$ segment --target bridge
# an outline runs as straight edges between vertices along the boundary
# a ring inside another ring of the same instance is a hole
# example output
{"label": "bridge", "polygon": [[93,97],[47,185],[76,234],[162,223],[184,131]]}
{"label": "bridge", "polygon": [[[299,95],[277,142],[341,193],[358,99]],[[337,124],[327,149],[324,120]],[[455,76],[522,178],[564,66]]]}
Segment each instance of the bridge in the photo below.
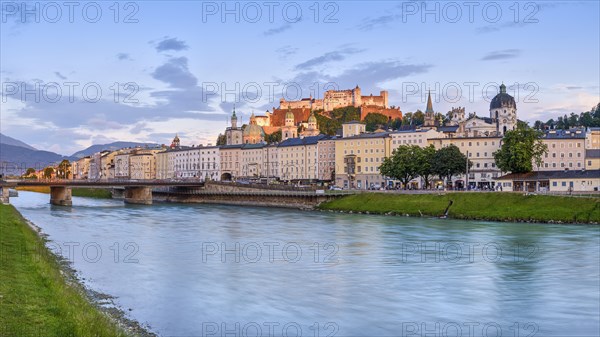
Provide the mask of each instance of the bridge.
{"label": "bridge", "polygon": [[302,188],[283,185],[274,185],[242,184],[218,182],[203,182],[194,179],[184,180],[173,179],[159,180],[129,180],[115,179],[111,180],[14,180],[0,181],[0,203],[9,203],[9,189],[19,187],[34,187],[45,186],[50,187],[50,204],[64,206],[72,206],[72,187],[97,188],[111,188],[115,197],[123,198],[125,203],[136,204],[152,204],[153,200],[168,202],[187,202],[233,204],[263,205],[301,207],[311,207],[321,202],[349,194],[349,191],[319,191],[312,187],[306,187]]}
{"label": "bridge", "polygon": [[19,187],[50,187],[50,203],[54,205],[67,206],[72,206],[72,187],[97,188],[116,188],[121,187],[125,189],[123,198],[126,203],[139,204],[152,204],[152,188],[164,186],[169,187],[181,187],[196,188],[203,187],[204,183],[197,180],[125,180],[121,179],[99,180],[40,180],[17,179],[13,180],[4,180],[0,181],[0,203],[9,203],[9,189]]}

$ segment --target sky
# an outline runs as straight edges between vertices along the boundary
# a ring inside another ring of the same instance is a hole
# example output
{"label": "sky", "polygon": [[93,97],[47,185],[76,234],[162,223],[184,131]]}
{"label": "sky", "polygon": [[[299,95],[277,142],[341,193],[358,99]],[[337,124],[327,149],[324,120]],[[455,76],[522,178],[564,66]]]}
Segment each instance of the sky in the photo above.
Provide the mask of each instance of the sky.
{"label": "sky", "polygon": [[388,90],[390,105],[399,106],[404,113],[425,109],[427,92],[431,90],[435,111],[445,113],[458,105],[481,116],[489,116],[489,103],[503,82],[516,100],[519,119],[531,122],[587,111],[600,101],[600,9],[598,1],[499,1],[493,2],[301,1],[290,2],[190,1],[2,2],[0,24],[0,132],[26,142],[39,149],[69,155],[88,146],[116,141],[133,141],[169,144],[176,132],[184,145],[214,144],[218,134],[223,132],[234,105],[243,122],[247,122],[251,112],[259,115],[278,106],[280,98],[322,97],[325,90],[361,87],[363,95],[378,95],[381,90]]}

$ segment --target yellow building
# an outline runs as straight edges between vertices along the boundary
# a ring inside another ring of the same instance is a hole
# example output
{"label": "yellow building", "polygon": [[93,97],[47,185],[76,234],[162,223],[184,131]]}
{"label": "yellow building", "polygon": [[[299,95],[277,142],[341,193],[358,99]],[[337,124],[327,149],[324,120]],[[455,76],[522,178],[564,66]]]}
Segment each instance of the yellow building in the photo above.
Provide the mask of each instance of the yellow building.
{"label": "yellow building", "polygon": [[73,162],[72,166],[73,175],[73,179],[77,180],[82,179],[88,179],[88,177],[90,166],[90,161],[91,159],[89,155],[78,160]]}
{"label": "yellow building", "polygon": [[278,145],[279,175],[282,181],[297,181],[301,180],[308,181],[314,181],[319,180],[319,141],[327,139],[326,135],[315,136],[296,138],[290,138],[283,141]]}
{"label": "yellow building", "polygon": [[600,170],[600,149],[588,149],[587,151],[586,149],[585,165],[585,169],[588,170]]}
{"label": "yellow building", "polygon": [[172,156],[172,151],[166,150],[161,152],[156,153],[156,179],[170,179],[174,178],[173,173],[173,169],[169,170],[169,156]]}
{"label": "yellow building", "polygon": [[156,178],[156,166],[155,153],[149,152],[151,153],[142,153],[134,154],[130,155],[129,159],[130,171],[130,175],[131,179],[139,180],[154,179]]}
{"label": "yellow building", "polygon": [[379,168],[385,158],[391,156],[391,138],[390,133],[385,132],[381,133],[364,133],[364,125],[357,122],[351,122],[343,125],[343,137],[335,140],[335,182],[338,187],[362,189],[377,188],[386,185],[386,180],[379,172]]}
{"label": "yellow building", "polygon": [[589,132],[586,139],[587,142],[586,147],[589,149],[600,149],[600,127],[591,127],[593,128],[589,128]]}

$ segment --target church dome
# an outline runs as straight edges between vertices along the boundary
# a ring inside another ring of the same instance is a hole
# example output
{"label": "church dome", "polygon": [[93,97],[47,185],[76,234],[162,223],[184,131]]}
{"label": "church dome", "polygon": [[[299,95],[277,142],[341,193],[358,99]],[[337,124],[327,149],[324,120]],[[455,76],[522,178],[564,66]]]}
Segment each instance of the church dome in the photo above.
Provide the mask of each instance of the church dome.
{"label": "church dome", "polygon": [[245,127],[243,131],[243,137],[246,138],[254,139],[264,137],[265,135],[263,128],[255,124],[250,124]]}
{"label": "church dome", "polygon": [[309,118],[308,119],[308,123],[311,124],[316,124],[317,122],[317,120],[314,114],[311,114]]}
{"label": "church dome", "polygon": [[506,93],[506,87],[503,83],[500,87],[500,93],[495,96],[492,100],[490,104],[490,110],[495,109],[509,108],[510,109],[516,109],[516,103],[514,98],[510,95]]}
{"label": "church dome", "polygon": [[264,137],[265,134],[263,129],[261,126],[257,125],[254,114],[253,112],[250,118],[250,124],[245,127],[243,131],[243,136],[252,138],[259,137]]}
{"label": "church dome", "polygon": [[285,119],[289,119],[294,120],[295,118],[293,112],[292,113],[291,109],[289,109],[285,116]]}

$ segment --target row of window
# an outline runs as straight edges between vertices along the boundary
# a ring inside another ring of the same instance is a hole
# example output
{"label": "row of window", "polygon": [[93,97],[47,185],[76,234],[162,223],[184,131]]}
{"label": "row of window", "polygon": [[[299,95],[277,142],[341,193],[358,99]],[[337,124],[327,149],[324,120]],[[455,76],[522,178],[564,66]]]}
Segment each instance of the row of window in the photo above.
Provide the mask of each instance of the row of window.
{"label": "row of window", "polygon": [[[544,164],[544,168],[548,168],[550,167],[554,168],[558,167],[557,163],[553,162],[554,163],[549,163],[545,162]],[[568,168],[573,168],[574,166],[572,162],[568,163],[568,165],[565,164],[567,163],[561,162],[560,165],[561,168],[570,167]],[[582,166],[581,162],[577,162],[576,165],[577,168],[581,168]],[[591,161],[590,164],[591,166]]]}
{"label": "row of window", "polygon": [[[573,158],[573,153],[571,152],[569,152],[568,155],[569,158]],[[556,156],[557,154],[556,153],[552,153],[552,158],[556,158],[558,156]],[[565,158],[565,153],[560,153],[560,157],[563,158]],[[579,152],[578,152],[576,157],[579,158],[581,157],[581,153]],[[547,152],[545,155],[545,158],[548,158],[549,156],[549,154]]]}
{"label": "row of window", "polygon": [[[560,148],[565,148],[565,143],[563,142],[560,143]],[[568,143],[568,148],[573,148],[573,143],[571,142]],[[581,148],[581,144],[579,141],[576,145],[577,148]],[[551,148],[556,148],[556,143],[552,143],[551,146]]]}

